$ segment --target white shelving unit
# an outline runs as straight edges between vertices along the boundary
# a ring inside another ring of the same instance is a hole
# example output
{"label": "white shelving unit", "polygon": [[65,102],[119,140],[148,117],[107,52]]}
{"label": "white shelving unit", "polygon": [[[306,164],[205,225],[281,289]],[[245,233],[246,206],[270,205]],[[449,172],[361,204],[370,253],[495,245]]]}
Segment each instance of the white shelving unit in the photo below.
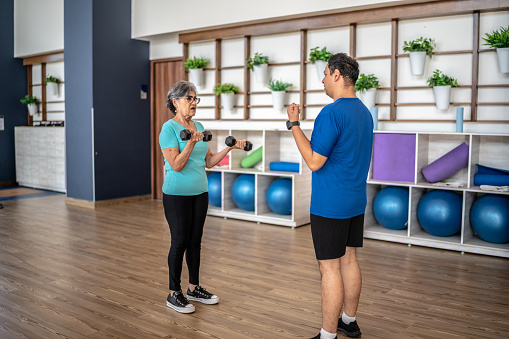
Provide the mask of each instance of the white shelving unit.
{"label": "white shelving unit", "polygon": [[[253,143],[253,148],[249,153],[242,150],[234,150],[230,152],[229,165],[222,167],[217,166],[207,170],[208,173],[215,172],[221,172],[222,191],[221,207],[209,205],[208,214],[228,218],[233,218],[292,227],[292,228],[309,223],[309,209],[311,190],[311,171],[304,163],[290,131],[282,130],[211,130],[214,138],[210,142],[210,148],[215,153],[225,148],[224,139],[231,134],[238,140],[247,139]],[[278,178],[287,178],[292,180],[292,215],[282,215],[272,212],[266,201],[266,194],[270,184]],[[242,174],[251,174],[255,176],[255,211],[247,211],[240,208],[234,203],[231,192],[231,188],[236,178]],[[243,158],[249,155],[263,145],[263,157],[261,162],[252,168],[245,169],[240,165]],[[299,172],[270,171],[270,162],[299,162]],[[305,131],[306,135],[310,137],[311,131]]]}
{"label": "white shelving unit", "polygon": [[[368,178],[368,202],[365,217],[365,237],[375,239],[458,251],[505,257],[509,258],[509,243],[497,244],[484,241],[477,236],[471,226],[469,217],[471,208],[476,199],[487,194],[499,194],[509,196],[509,192],[497,192],[481,190],[479,186],[474,186],[474,176],[477,171],[477,164],[504,169],[509,169],[509,135],[503,134],[408,132],[388,132],[376,131],[375,134],[394,134],[415,135],[416,140],[415,153],[415,182],[383,181],[373,180],[373,161]],[[460,233],[449,237],[442,237],[434,236],[426,232],[419,223],[416,212],[419,200],[430,190],[451,190],[457,192],[462,198],[462,221]],[[373,214],[372,204],[377,193],[386,186],[401,186],[409,188],[409,220],[407,229],[399,230],[388,229],[379,224]],[[435,186],[427,182],[421,173],[421,169],[463,142],[469,146],[469,162],[468,166],[443,182],[449,182],[462,183],[463,187],[456,188]]]}
{"label": "white shelving unit", "polygon": [[16,168],[16,180],[20,186],[39,188],[65,193],[66,191],[66,182],[65,141],[65,127],[15,127],[15,146]]}

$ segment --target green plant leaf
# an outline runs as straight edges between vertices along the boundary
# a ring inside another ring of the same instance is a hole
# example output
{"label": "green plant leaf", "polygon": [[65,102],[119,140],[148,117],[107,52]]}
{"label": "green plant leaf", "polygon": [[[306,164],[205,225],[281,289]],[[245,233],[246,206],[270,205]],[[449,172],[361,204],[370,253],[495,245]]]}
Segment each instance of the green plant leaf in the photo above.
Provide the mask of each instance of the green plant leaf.
{"label": "green plant leaf", "polygon": [[403,47],[403,51],[406,52],[425,52],[430,56],[428,57],[432,58],[432,51],[436,48],[436,44],[434,39],[421,37],[417,39],[409,41],[404,41]]}
{"label": "green plant leaf", "polygon": [[501,29],[492,31],[492,33],[485,33],[485,37],[482,38],[486,43],[482,45],[487,45],[491,47],[492,48],[508,48],[509,46],[509,25],[507,28],[503,27],[499,27]]}
{"label": "green plant leaf", "polygon": [[264,56],[260,53],[256,52],[254,57],[253,58],[249,57],[246,60],[247,63],[247,67],[252,70],[254,70],[254,66],[258,66],[262,64],[268,64],[268,56]]}
{"label": "green plant leaf", "polygon": [[452,87],[458,87],[458,85],[457,80],[442,73],[440,70],[436,69],[433,74],[433,75],[428,78],[427,81],[429,87],[442,86],[446,86],[450,85]]}
{"label": "green plant leaf", "polygon": [[59,81],[60,80],[56,77],[51,75],[47,75],[45,80],[47,84],[48,83],[58,83]]}
{"label": "green plant leaf", "polygon": [[28,93],[25,97],[20,100],[21,103],[25,105],[34,104],[39,104],[40,102],[40,101],[37,97],[33,96],[29,96]]}
{"label": "green plant leaf", "polygon": [[319,47],[316,47],[310,50],[309,62],[310,61],[314,64],[315,62],[320,60],[326,62],[327,62],[329,58],[334,54],[329,52],[328,52],[325,47],[321,50],[319,50]]}
{"label": "green plant leaf", "polygon": [[193,58],[189,58],[185,61],[184,65],[186,69],[192,69],[205,68],[209,61],[206,57],[191,57]]}
{"label": "green plant leaf", "polygon": [[273,91],[286,91],[286,89],[294,85],[290,83],[286,83],[281,80],[275,80],[271,78],[268,83],[267,85],[270,90]]}
{"label": "green plant leaf", "polygon": [[360,74],[354,88],[355,91],[366,91],[372,88],[376,88],[376,89],[380,88],[378,78],[372,74],[367,75],[363,74]]}
{"label": "green plant leaf", "polygon": [[225,93],[237,93],[239,92],[239,88],[233,84],[229,83],[226,83],[222,84],[216,84],[213,89],[213,90],[216,95],[219,95]]}

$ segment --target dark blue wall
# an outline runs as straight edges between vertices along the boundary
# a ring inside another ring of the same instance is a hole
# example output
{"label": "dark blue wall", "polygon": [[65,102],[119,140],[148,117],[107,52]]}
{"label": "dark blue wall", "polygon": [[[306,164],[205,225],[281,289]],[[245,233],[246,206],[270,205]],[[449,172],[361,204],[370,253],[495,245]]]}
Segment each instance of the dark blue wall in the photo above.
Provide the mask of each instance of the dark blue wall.
{"label": "dark blue wall", "polygon": [[67,186],[67,196],[71,198],[90,201],[94,201],[93,188],[93,160],[92,151],[93,139],[92,116],[91,112],[93,105],[93,21],[92,0],[82,0],[80,1],[64,1],[64,41],[65,85],[66,164]]}
{"label": "dark blue wall", "polygon": [[[64,40],[66,95],[67,173],[67,195],[71,198],[95,201],[150,194],[150,100],[140,100],[140,88],[142,84],[149,85],[150,77],[149,42],[131,40],[131,0],[84,0],[82,1],[64,1]],[[95,149],[95,156],[92,160],[92,143]],[[93,107],[94,113],[93,120],[90,113]]]}
{"label": "dark blue wall", "polygon": [[0,81],[0,115],[4,115],[4,131],[0,131],[0,183],[14,182],[16,180],[15,169],[15,155],[14,132],[14,126],[26,125],[28,121],[27,111],[26,106],[21,105],[20,101],[27,93],[27,75],[26,70],[22,63],[22,59],[14,59],[14,0],[2,0],[0,3],[0,71],[3,81]]}

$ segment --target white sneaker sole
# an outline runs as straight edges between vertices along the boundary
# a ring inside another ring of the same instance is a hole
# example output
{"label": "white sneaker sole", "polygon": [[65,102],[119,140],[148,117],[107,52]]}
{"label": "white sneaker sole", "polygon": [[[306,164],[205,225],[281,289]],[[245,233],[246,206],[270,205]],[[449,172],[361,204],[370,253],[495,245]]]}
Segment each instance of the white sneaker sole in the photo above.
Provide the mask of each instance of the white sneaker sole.
{"label": "white sneaker sole", "polygon": [[193,297],[189,295],[187,295],[187,299],[189,300],[196,301],[206,304],[208,304],[210,305],[219,303],[219,299],[216,295],[216,298],[209,299],[199,298]]}
{"label": "white sneaker sole", "polygon": [[179,307],[175,306],[168,301],[167,302],[167,306],[171,308],[180,313],[184,313],[187,314],[195,312],[195,308],[194,305],[189,305],[192,307]]}

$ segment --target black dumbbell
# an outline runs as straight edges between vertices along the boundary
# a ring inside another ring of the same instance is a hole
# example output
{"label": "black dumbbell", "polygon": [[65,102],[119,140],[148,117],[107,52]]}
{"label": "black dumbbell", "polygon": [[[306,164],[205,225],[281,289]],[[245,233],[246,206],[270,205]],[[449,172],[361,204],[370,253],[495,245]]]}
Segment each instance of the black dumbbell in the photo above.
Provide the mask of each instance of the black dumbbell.
{"label": "black dumbbell", "polygon": [[[184,141],[189,140],[191,136],[191,132],[189,130],[185,129],[180,132],[180,138]],[[203,134],[203,141],[206,142],[212,140],[212,133],[209,131],[204,131]]]}
{"label": "black dumbbell", "polygon": [[[225,141],[225,144],[230,147],[234,146],[236,143],[236,138],[232,136],[228,136]],[[251,150],[253,146],[251,142],[250,141],[246,141],[246,144],[244,148],[244,151],[249,151]]]}

